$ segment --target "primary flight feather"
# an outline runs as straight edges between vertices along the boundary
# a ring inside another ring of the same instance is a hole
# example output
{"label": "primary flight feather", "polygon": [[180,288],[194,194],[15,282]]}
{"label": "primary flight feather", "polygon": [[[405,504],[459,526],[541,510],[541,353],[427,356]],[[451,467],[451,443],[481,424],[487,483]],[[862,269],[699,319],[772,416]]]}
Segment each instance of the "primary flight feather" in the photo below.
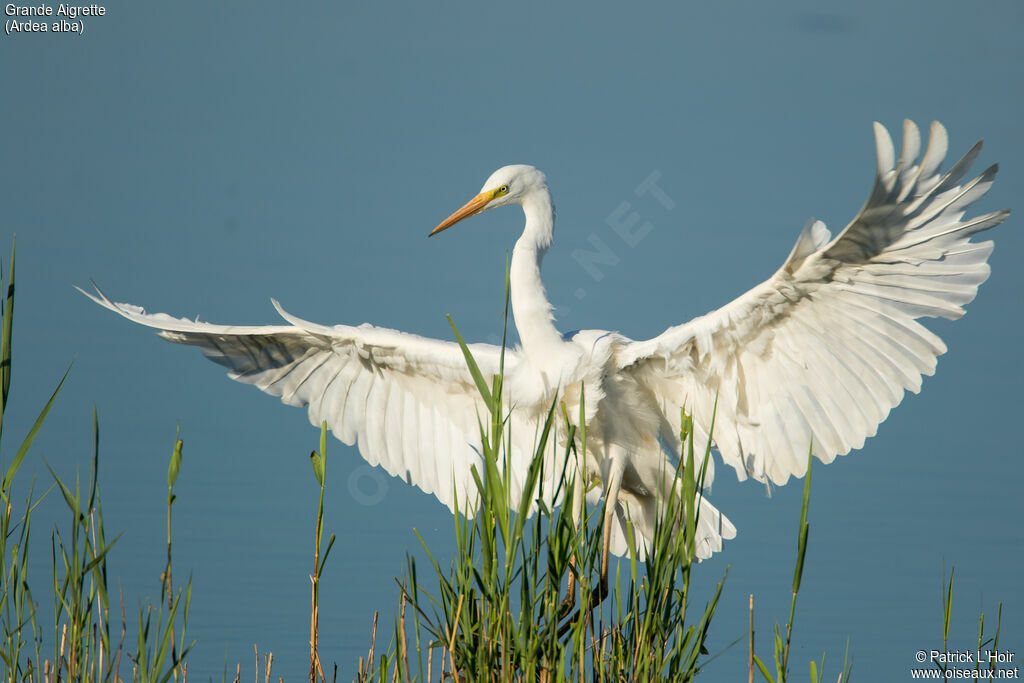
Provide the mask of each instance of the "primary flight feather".
{"label": "primary flight feather", "polygon": [[[433,235],[472,215],[507,204],[521,205],[527,221],[510,259],[511,306],[522,346],[505,352],[505,387],[510,407],[512,497],[518,499],[533,451],[536,426],[556,398],[587,420],[586,476],[600,478],[606,506],[605,553],[627,553],[627,520],[633,524],[638,552],[647,551],[661,502],[675,484],[681,409],[693,416],[698,455],[710,436],[723,461],[743,477],[778,484],[805,473],[808,448],[824,463],[863,445],[909,389],[915,393],[947,347],[918,320],[925,317],[958,318],[989,274],[990,241],[972,242],[971,237],[1005,220],[1008,210],[965,219],[965,210],[989,189],[997,172],[994,165],[973,180],[963,181],[982,146],[979,142],[945,174],[939,170],[947,150],[947,133],[933,122],[923,156],[919,129],[907,120],[898,159],[886,128],[875,123],[878,164],[874,187],[861,212],[834,238],[820,221],[808,222],[786,261],[772,277],[725,306],[645,341],[633,341],[616,332],[584,331],[565,337],[558,331],[541,279],[541,261],[553,240],[554,210],[544,174],[531,166],[513,165],[496,170],[473,199],[434,229]],[[371,326],[323,326],[292,317],[274,302],[286,325],[247,327],[217,325],[147,313],[139,307],[110,301],[98,289],[91,299],[134,322],[159,329],[166,340],[199,347],[207,357],[229,369],[229,377],[255,386],[291,405],[306,407],[313,425],[325,421],[340,441],[357,446],[365,459],[433,495],[451,508],[476,496],[471,466],[480,469],[478,416],[484,407],[458,344]],[[733,524],[702,498],[697,533],[697,555],[707,557],[736,533]],[[500,347],[478,343],[470,347],[485,377],[499,372]],[[551,462],[544,467],[545,492],[560,491],[559,479],[576,474],[576,464]],[[710,462],[705,485],[714,479]]]}

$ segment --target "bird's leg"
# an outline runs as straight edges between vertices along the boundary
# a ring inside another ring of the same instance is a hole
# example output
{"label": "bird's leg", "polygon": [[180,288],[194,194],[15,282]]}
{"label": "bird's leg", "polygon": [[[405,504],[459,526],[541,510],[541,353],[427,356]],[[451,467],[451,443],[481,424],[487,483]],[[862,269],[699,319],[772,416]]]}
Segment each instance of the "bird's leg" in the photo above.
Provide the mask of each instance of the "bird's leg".
{"label": "bird's leg", "polygon": [[613,522],[620,492],[625,463],[624,454],[619,457],[612,457],[606,478],[605,499],[605,508],[603,520],[602,539],[602,557],[601,574],[598,586],[594,587],[584,603],[576,614],[560,627],[558,633],[559,637],[563,636],[570,628],[576,616],[589,611],[601,604],[608,595],[608,573],[610,554],[610,548],[611,526]]}
{"label": "bird's leg", "polygon": [[[567,581],[567,590],[565,595],[560,604],[558,615],[559,621],[569,614],[575,606],[576,600],[575,598],[576,586],[575,572],[570,571]],[[574,568],[576,565],[575,560],[570,558],[570,563]]]}
{"label": "bird's leg", "polygon": [[[583,519],[583,507],[586,500],[586,464],[585,455],[578,449],[576,456],[576,476],[573,480],[572,487],[572,526],[577,535],[577,542],[573,545],[578,551],[580,525]],[[562,604],[558,611],[558,618],[563,619],[576,605],[576,572],[570,571]],[[569,558],[569,563],[575,568],[579,566],[576,562],[576,553]]]}
{"label": "bird's leg", "polygon": [[590,601],[590,608],[596,607],[608,596],[608,574],[610,554],[610,538],[621,486],[625,462],[620,458],[613,458],[610,469],[605,497],[606,506],[604,512],[601,572],[599,585],[593,589]]}

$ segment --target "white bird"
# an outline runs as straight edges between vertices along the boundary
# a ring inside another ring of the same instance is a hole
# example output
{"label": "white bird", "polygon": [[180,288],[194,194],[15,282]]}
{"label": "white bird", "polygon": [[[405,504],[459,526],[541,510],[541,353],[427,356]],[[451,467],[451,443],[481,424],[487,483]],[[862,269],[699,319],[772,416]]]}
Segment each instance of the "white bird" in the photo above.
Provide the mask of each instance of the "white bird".
{"label": "white bird", "polygon": [[[435,228],[433,235],[474,214],[509,204],[520,204],[527,223],[512,252],[510,299],[521,346],[507,351],[505,388],[510,406],[512,496],[518,499],[533,450],[536,423],[558,397],[577,415],[581,386],[585,386],[586,471],[600,476],[606,501],[605,555],[627,553],[626,520],[635,526],[637,549],[642,555],[651,541],[659,502],[671,488],[680,449],[679,418],[682,408],[693,416],[698,458],[707,442],[717,397],[713,442],[722,460],[744,478],[781,485],[805,474],[809,447],[825,463],[862,445],[908,390],[917,392],[947,347],[916,319],[924,317],[958,318],[988,276],[992,242],[970,242],[972,236],[1005,220],[1008,210],[965,219],[964,210],[991,187],[997,166],[962,184],[981,147],[980,142],[945,174],[938,172],[947,150],[947,133],[936,121],[921,159],[918,127],[906,121],[898,160],[886,128],[875,123],[878,163],[874,187],[863,209],[835,239],[818,220],[807,223],[786,261],[772,277],[725,306],[646,341],[634,341],[616,332],[582,331],[566,337],[558,331],[541,279],[541,262],[553,239],[554,209],[544,174],[528,165],[502,167],[488,178],[478,195]],[[98,289],[92,300],[174,342],[198,346],[208,358],[228,368],[230,378],[253,385],[291,405],[305,407],[314,426],[325,422],[343,443],[356,444],[366,460],[434,495],[450,508],[476,494],[470,466],[481,467],[477,416],[485,410],[458,344],[371,326],[324,326],[298,319],[273,302],[285,325],[249,327],[223,326],[177,318],[110,301]],[[702,498],[697,553],[705,559],[736,534],[734,526]],[[501,348],[479,343],[470,347],[484,375],[498,373]],[[576,472],[553,464],[545,468],[547,492],[558,488],[550,478]],[[714,473],[709,461],[705,485],[711,485]]]}

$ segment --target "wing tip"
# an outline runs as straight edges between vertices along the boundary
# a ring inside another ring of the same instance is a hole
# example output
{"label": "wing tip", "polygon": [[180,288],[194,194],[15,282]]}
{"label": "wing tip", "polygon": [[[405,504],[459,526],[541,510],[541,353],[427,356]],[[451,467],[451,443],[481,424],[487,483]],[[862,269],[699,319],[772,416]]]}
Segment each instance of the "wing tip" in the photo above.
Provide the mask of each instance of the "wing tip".
{"label": "wing tip", "polygon": [[279,315],[286,320],[288,320],[289,315],[283,308],[279,301],[275,298],[271,297],[270,300],[274,308]]}
{"label": "wing tip", "polygon": [[937,120],[933,120],[930,125],[929,130],[929,136],[940,136],[938,137],[948,138],[948,132],[944,124]]}
{"label": "wing tip", "polygon": [[287,312],[283,307],[278,300],[272,297],[270,300],[276,311],[285,321],[294,327],[304,331],[319,334],[332,334],[331,328],[323,325],[306,320]]}
{"label": "wing tip", "polygon": [[[114,302],[106,296],[95,281],[90,278],[90,283],[96,292],[90,292],[76,285],[72,285],[75,289],[95,303],[100,306],[130,319],[130,314],[135,312],[125,310],[125,304]],[[145,314],[144,309],[139,309],[138,313]]]}
{"label": "wing tip", "polygon": [[895,151],[892,139],[890,134],[886,127],[876,120],[873,124],[876,143],[877,167],[877,172],[880,177],[884,175],[893,168],[895,161]]}
{"label": "wing tip", "polygon": [[270,301],[278,314],[283,319],[290,324],[297,327],[306,327],[315,326],[315,325],[296,316],[287,312],[276,298],[271,297]]}

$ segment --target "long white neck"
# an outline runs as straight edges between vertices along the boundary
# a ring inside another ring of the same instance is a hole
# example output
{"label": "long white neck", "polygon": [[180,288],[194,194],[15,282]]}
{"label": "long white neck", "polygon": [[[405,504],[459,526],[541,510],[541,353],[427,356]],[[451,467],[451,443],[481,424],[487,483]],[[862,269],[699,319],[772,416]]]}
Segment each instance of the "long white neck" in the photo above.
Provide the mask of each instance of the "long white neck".
{"label": "long white neck", "polygon": [[510,268],[510,295],[514,318],[524,352],[529,357],[538,357],[561,344],[563,338],[555,326],[551,305],[547,299],[540,272],[542,260],[553,239],[554,211],[550,196],[545,188],[536,190],[523,199],[522,206],[526,219],[525,230],[514,246]]}

